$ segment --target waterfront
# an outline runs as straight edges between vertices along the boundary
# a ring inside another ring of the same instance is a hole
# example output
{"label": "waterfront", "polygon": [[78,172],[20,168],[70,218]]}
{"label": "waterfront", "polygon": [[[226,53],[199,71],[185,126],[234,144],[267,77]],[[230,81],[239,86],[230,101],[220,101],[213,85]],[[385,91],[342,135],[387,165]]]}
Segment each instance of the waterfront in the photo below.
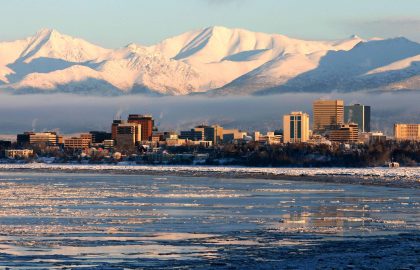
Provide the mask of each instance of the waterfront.
{"label": "waterfront", "polygon": [[227,268],[240,269],[244,266],[263,269],[272,268],[304,269],[311,268],[367,268],[388,269],[397,267],[414,268],[419,267],[420,241],[420,190],[416,189],[268,179],[195,177],[156,175],[133,175],[96,173],[30,172],[0,172],[0,265],[13,268],[29,269],[60,268],[114,269],[147,268]]}

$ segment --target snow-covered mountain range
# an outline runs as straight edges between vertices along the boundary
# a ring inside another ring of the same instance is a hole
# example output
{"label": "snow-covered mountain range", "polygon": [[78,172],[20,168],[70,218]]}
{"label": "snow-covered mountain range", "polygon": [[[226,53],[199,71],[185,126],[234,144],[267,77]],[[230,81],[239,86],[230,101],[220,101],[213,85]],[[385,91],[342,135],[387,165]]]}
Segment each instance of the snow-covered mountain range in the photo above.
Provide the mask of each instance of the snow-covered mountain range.
{"label": "snow-covered mountain range", "polygon": [[327,41],[314,41],[300,40],[277,34],[269,34],[253,32],[241,29],[230,29],[223,27],[209,27],[170,38],[152,46],[142,46],[134,43],[119,49],[106,49],[83,40],[64,35],[55,30],[45,29],[26,39],[8,42],[0,42],[0,90],[16,93],[51,92],[66,92],[84,94],[104,94],[145,93],[163,95],[185,95],[195,93],[206,93],[210,95],[237,94],[235,95],[292,92],[373,91],[420,90],[420,44],[403,38],[365,40],[355,35],[343,40]]}

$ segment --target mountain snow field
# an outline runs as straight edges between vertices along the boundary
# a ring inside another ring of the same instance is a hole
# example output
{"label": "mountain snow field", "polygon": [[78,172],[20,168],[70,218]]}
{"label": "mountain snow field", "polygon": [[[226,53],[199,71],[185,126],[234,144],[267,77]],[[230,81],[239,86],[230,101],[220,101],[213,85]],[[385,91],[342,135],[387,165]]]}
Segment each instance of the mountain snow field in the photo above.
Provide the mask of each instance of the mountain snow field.
{"label": "mountain snow field", "polygon": [[194,93],[206,93],[210,95],[221,95],[232,94],[237,95],[282,93],[287,92],[330,92],[420,90],[420,44],[401,37],[390,39],[365,39],[355,36],[340,40],[322,41],[299,40],[282,35],[261,33],[215,26],[199,30],[191,31],[165,40],[152,46],[144,46],[133,43],[119,49],[107,49],[78,38],[74,38],[50,29],[39,30],[35,35],[22,40],[0,42],[0,90],[13,93],[62,92],[99,95],[132,94],[139,93],[157,95],[186,95]]}

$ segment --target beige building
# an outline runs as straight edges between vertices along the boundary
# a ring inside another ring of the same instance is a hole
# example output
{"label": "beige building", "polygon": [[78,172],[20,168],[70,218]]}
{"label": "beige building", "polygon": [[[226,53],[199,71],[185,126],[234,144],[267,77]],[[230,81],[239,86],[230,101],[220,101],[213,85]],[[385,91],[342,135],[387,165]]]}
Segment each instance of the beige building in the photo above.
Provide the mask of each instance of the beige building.
{"label": "beige building", "polygon": [[6,158],[12,159],[19,158],[28,158],[33,155],[33,150],[27,149],[12,149],[8,150],[5,150],[5,154]]}
{"label": "beige building", "polygon": [[76,137],[68,138],[64,139],[64,147],[68,149],[79,149],[81,150],[89,148],[92,142],[92,135],[90,134],[81,134],[80,137]]}
{"label": "beige building", "polygon": [[328,136],[329,140],[333,142],[348,143],[354,143],[359,141],[358,124],[352,123],[348,123],[350,124],[346,124],[340,125],[337,129],[331,130],[329,131]]}
{"label": "beige building", "polygon": [[237,129],[224,129],[223,132],[223,141],[226,142],[232,142],[232,141],[244,139],[247,135],[247,133],[243,131],[241,131]]}
{"label": "beige building", "polygon": [[[196,127],[192,130],[196,133],[194,134],[190,134],[189,138],[187,139],[191,139],[196,140],[196,138],[202,138],[199,140],[212,141],[213,145],[215,145],[223,141],[223,136],[224,128],[218,125],[207,126],[205,125],[201,125]],[[185,131],[184,134],[185,136]]]}
{"label": "beige building", "polygon": [[307,113],[299,112],[292,112],[289,114],[283,116],[283,143],[296,143],[307,142],[309,139],[309,116]]}
{"label": "beige building", "polygon": [[217,144],[222,142],[223,140],[223,136],[224,128],[218,125],[214,125],[210,126],[214,129],[214,135],[213,144]]}
{"label": "beige building", "polygon": [[260,133],[259,131],[255,131],[253,135],[254,141],[264,144],[280,144],[282,136],[280,135],[275,135],[275,133],[273,132],[267,132],[265,135]]}
{"label": "beige building", "polygon": [[31,133],[29,136],[29,142],[31,145],[38,144],[45,144],[53,146],[57,145],[57,134],[54,132],[43,132],[41,133]]}
{"label": "beige building", "polygon": [[396,140],[409,140],[420,141],[420,124],[400,124],[400,123],[394,125],[394,135]]}
{"label": "beige building", "polygon": [[365,132],[360,134],[359,136],[359,140],[364,143],[367,144],[383,143],[386,142],[387,138],[383,133],[378,131],[379,132]]}
{"label": "beige building", "polygon": [[106,149],[110,149],[114,147],[114,142],[115,144],[114,140],[104,140],[103,143],[104,148]]}
{"label": "beige building", "polygon": [[119,149],[131,149],[135,147],[137,143],[141,142],[141,126],[140,124],[132,123],[125,123],[118,125],[118,126],[116,130],[116,144]]}
{"label": "beige building", "polygon": [[320,134],[325,132],[333,128],[338,125],[344,124],[344,100],[317,100],[313,102],[313,129],[314,133]]}
{"label": "beige building", "polygon": [[185,139],[172,138],[168,138],[167,140],[166,138],[166,145],[169,147],[179,146],[186,145],[187,140]]}

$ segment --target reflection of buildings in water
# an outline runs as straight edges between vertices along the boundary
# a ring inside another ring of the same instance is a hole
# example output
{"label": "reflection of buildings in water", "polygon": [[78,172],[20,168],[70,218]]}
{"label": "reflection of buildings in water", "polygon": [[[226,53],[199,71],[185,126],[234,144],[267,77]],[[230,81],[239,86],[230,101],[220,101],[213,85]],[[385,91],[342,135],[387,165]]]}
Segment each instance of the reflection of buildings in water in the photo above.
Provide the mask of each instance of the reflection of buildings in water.
{"label": "reflection of buildings in water", "polygon": [[[313,219],[312,221],[314,226],[323,227],[329,226],[333,226],[339,229],[343,232],[349,227],[359,227],[364,228],[366,219],[370,217],[370,213],[363,205],[361,209],[355,205],[348,205],[340,203],[336,205],[323,206],[319,206],[317,211],[313,214]],[[352,224],[348,225],[350,221]],[[359,222],[360,225],[355,223]]]}
{"label": "reflection of buildings in water", "polygon": [[308,227],[308,223],[309,224],[311,219],[312,213],[308,212],[293,212],[295,213],[290,213],[284,214],[281,216],[284,221],[285,222],[282,223],[287,224],[288,227]]}
{"label": "reflection of buildings in water", "polygon": [[344,206],[342,201],[336,205],[322,205],[315,208],[310,212],[307,211],[288,213],[281,216],[284,221],[282,225],[291,228],[303,228],[326,227],[335,228],[335,231],[344,233],[349,227],[354,227],[355,225],[358,227],[364,228],[365,224],[365,220],[370,218],[370,212],[364,206],[360,208],[353,204],[347,205],[347,200]]}
{"label": "reflection of buildings in water", "polygon": [[339,204],[336,205],[326,206],[319,206],[315,212],[314,215],[313,222],[314,226],[320,227],[333,226],[340,230],[340,231],[344,231],[344,219],[343,221],[344,213],[336,209]]}

